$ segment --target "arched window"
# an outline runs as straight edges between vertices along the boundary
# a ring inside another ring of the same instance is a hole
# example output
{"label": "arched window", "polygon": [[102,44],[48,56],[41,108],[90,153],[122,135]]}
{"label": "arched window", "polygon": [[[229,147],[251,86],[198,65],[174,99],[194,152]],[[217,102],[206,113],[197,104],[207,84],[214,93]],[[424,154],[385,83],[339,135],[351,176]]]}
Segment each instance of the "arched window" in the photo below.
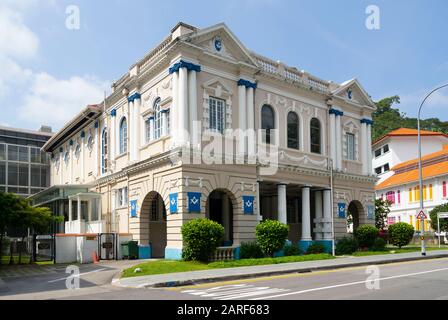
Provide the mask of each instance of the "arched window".
{"label": "arched window", "polygon": [[119,148],[120,154],[123,154],[127,152],[128,142],[128,129],[126,117],[121,120],[120,126],[119,137]]}
{"label": "arched window", "polygon": [[263,105],[261,113],[262,119],[262,130],[266,130],[263,134],[263,140],[266,144],[270,144],[274,142],[275,117],[274,111],[271,106],[267,105]]}
{"label": "arched window", "polygon": [[299,119],[298,115],[294,112],[289,112],[287,119],[287,128],[288,148],[297,149],[301,148],[300,147],[299,138]]}
{"label": "arched window", "polygon": [[162,122],[161,103],[161,99],[159,98],[158,97],[154,103],[154,139],[159,139],[162,135]]}
{"label": "arched window", "polygon": [[321,126],[320,122],[317,118],[313,118],[311,121],[310,126],[310,133],[311,151],[312,153],[321,154]]}
{"label": "arched window", "polygon": [[101,170],[102,174],[105,174],[107,172],[108,156],[108,139],[107,132],[106,128],[104,128],[102,133],[102,137],[101,154]]}

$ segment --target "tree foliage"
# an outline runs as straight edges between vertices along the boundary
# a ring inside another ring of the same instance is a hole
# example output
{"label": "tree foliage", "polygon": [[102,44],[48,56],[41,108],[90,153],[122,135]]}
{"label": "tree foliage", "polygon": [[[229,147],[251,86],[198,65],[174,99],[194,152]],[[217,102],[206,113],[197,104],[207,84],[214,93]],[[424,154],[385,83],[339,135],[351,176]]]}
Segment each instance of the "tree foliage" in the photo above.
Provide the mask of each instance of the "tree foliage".
{"label": "tree foliage", "polygon": [[375,227],[382,231],[386,229],[387,223],[387,219],[388,215],[390,212],[391,202],[380,198],[375,200]]}
{"label": "tree foliage", "polygon": [[389,239],[391,244],[400,248],[400,249],[404,246],[408,245],[412,239],[414,235],[415,231],[413,226],[409,224],[402,222],[391,225],[389,228]]}
{"label": "tree foliage", "polygon": [[[439,214],[437,213],[448,212],[448,203],[444,204],[436,207],[430,212],[431,226],[433,230],[438,230],[437,222],[438,220],[437,216]],[[448,219],[440,219],[440,231],[443,232],[448,232]]]}
{"label": "tree foliage", "polygon": [[266,220],[259,224],[256,228],[256,234],[257,242],[265,254],[272,257],[276,251],[281,250],[284,246],[289,234],[289,229],[288,225],[272,220]]}

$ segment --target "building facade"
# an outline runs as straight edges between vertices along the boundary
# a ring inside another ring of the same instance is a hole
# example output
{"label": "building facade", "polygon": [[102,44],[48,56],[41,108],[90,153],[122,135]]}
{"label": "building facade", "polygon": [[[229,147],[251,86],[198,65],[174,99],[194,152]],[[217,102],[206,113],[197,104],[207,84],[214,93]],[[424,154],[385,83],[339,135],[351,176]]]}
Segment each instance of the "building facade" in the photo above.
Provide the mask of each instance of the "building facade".
{"label": "building facade", "polygon": [[84,186],[90,190],[69,196],[65,233],[84,233],[90,230],[117,233],[130,233],[142,245],[151,244],[154,257],[180,259],[182,250],[181,226],[188,221],[202,216],[220,222],[225,228],[224,246],[238,247],[241,243],[255,240],[255,227],[262,219],[276,219],[290,226],[290,240],[305,249],[315,240],[331,247],[333,236],[333,219],[336,239],[347,234],[347,213],[353,214],[355,224],[374,224],[375,177],[371,174],[371,116],[376,107],[356,78],[341,84],[330,82],[249,51],[223,23],[202,30],[180,22],[162,43],[131,67],[129,71],[112,86],[113,92],[103,103],[85,108],[43,147],[51,156],[51,186]]}
{"label": "building facade", "polygon": [[[406,161],[414,159],[418,157],[418,131],[415,129],[402,128],[395,130],[375,141],[372,146],[373,157],[372,165],[374,172],[379,178],[377,185],[383,182],[394,174],[392,168]],[[422,130],[421,132],[422,140],[422,154],[424,155],[436,152],[442,149],[445,144],[448,144],[448,135],[441,133]]]}
{"label": "building facade", "polygon": [[39,131],[24,130],[0,126],[0,192],[5,192],[14,193],[26,197],[44,190],[50,186],[50,159],[49,155],[41,150],[45,143],[52,137],[51,128],[42,126]]}
{"label": "building facade", "polygon": [[[418,159],[414,159],[401,163],[392,168],[392,176],[385,180],[377,186],[377,197],[391,201],[391,211],[388,217],[388,223],[389,225],[399,222],[405,222],[414,226],[416,230],[420,230],[421,226],[421,221],[416,218],[420,210],[420,193],[418,163]],[[423,173],[423,198],[425,211],[429,212],[437,206],[447,203],[448,163],[448,145],[444,145],[439,151],[425,155],[422,159]],[[430,218],[424,222],[425,231],[431,231]]]}

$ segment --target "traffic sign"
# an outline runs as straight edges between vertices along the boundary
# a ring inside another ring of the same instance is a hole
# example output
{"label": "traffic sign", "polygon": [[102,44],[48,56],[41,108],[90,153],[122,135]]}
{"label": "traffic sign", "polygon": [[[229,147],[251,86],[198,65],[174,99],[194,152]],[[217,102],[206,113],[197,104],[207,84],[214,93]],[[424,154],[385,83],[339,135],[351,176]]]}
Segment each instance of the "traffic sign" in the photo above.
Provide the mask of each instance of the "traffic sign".
{"label": "traffic sign", "polygon": [[423,210],[417,215],[417,219],[420,220],[426,220],[427,218],[427,216]]}
{"label": "traffic sign", "polygon": [[442,219],[448,218],[448,213],[439,213],[438,216],[441,220]]}

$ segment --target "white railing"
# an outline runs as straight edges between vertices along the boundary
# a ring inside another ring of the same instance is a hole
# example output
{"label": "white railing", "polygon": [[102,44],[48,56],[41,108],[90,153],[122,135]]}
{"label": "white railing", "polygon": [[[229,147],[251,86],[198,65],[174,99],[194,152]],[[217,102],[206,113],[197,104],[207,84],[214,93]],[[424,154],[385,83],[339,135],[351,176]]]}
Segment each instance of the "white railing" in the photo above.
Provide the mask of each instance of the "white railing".
{"label": "white railing", "polygon": [[233,247],[218,247],[215,253],[212,257],[211,261],[225,261],[234,260],[234,252],[237,247],[231,246]]}

